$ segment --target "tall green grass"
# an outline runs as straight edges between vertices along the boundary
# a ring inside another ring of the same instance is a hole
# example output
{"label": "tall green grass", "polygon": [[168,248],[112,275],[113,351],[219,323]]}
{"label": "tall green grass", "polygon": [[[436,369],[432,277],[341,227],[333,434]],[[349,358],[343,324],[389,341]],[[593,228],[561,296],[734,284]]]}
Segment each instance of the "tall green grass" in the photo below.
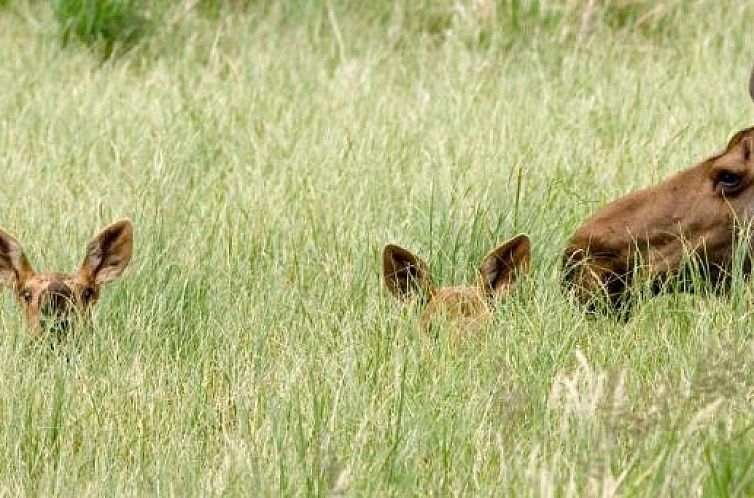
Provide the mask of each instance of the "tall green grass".
{"label": "tall green grass", "polygon": [[96,49],[102,57],[107,58],[116,53],[121,53],[130,49],[146,34],[149,26],[148,19],[140,13],[142,6],[142,2],[135,0],[54,0],[54,7],[55,15],[59,25],[60,35],[63,46],[67,45],[75,39]]}
{"label": "tall green grass", "polygon": [[[130,267],[98,303],[96,325],[57,347],[28,343],[20,314],[8,291],[0,307],[0,485],[6,494],[75,495],[535,495],[749,495],[751,488],[752,297],[749,283],[739,277],[729,297],[675,294],[644,300],[626,324],[580,314],[561,293],[558,271],[564,244],[579,222],[608,200],[664,177],[720,149],[734,131],[751,123],[753,108],[746,91],[752,52],[752,7],[743,2],[595,2],[585,22],[581,2],[495,2],[429,3],[374,2],[366,6],[335,1],[222,5],[216,15],[188,2],[151,7],[161,21],[139,49],[103,64],[96,54],[59,45],[54,4],[15,2],[0,14],[0,181],[3,205],[0,226],[19,237],[36,269],[67,271],[80,264],[86,242],[104,224],[127,215],[136,225],[135,255]],[[379,254],[387,241],[406,245],[427,260],[438,283],[469,281],[484,253],[518,231],[532,235],[533,274],[497,311],[490,327],[472,334],[421,332],[417,309],[400,307],[382,287]]]}

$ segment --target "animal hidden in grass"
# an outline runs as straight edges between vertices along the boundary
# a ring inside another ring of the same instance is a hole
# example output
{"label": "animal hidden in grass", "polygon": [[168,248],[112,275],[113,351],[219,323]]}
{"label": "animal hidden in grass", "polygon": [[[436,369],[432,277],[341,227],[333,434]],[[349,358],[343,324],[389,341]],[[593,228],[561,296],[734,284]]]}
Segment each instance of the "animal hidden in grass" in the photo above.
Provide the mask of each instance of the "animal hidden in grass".
{"label": "animal hidden in grass", "polygon": [[[613,313],[627,317],[633,302],[631,288],[642,288],[656,294],[671,288],[692,292],[700,287],[719,292],[729,290],[735,263],[740,265],[743,276],[751,273],[751,250],[754,246],[752,227],[754,220],[754,126],[735,133],[722,151],[652,187],[629,194],[610,203],[591,216],[572,236],[563,256],[563,285],[586,310]],[[750,78],[750,93],[754,100],[754,70]],[[734,258],[740,248],[741,258]]]}
{"label": "animal hidden in grass", "polygon": [[13,236],[0,229],[0,283],[12,289],[19,305],[24,312],[29,327],[36,338],[44,332],[50,332],[60,335],[66,333],[74,323],[87,323],[91,318],[91,309],[98,299],[103,286],[119,277],[131,260],[133,245],[133,226],[130,220],[125,219],[107,226],[89,242],[81,267],[74,273],[37,273],[30,264],[20,244]]}
{"label": "animal hidden in grass", "polygon": [[383,273],[385,283],[390,292],[402,301],[418,301],[424,308],[421,324],[426,330],[434,322],[440,320],[463,326],[483,325],[491,317],[495,304],[504,299],[512,290],[517,279],[528,271],[530,260],[530,238],[522,233],[507,241],[489,253],[483,260],[479,268],[477,280],[474,285],[443,287],[436,286],[430,273],[429,267],[424,261],[407,250],[396,245],[387,245],[383,252]]}

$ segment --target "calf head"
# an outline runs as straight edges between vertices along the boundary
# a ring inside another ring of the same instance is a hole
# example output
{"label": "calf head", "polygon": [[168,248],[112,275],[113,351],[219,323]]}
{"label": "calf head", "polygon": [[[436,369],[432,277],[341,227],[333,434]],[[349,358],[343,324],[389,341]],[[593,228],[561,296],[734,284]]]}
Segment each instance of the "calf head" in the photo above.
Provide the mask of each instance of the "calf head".
{"label": "calf head", "polygon": [[128,265],[132,255],[133,239],[133,226],[130,220],[121,220],[106,227],[88,243],[82,266],[74,274],[54,273],[36,273],[30,264],[20,244],[13,236],[0,229],[0,282],[13,290],[17,301],[24,312],[29,326],[36,336],[48,329],[58,334],[66,332],[76,319],[89,319],[92,307],[98,299],[103,285],[116,279]]}
{"label": "calf head", "polygon": [[383,271],[385,283],[390,292],[402,301],[420,300],[425,306],[421,324],[426,330],[434,320],[442,319],[466,325],[481,323],[488,319],[495,304],[510,293],[518,276],[527,271],[530,260],[530,241],[528,236],[522,234],[511,239],[498,247],[487,255],[480,265],[478,278],[474,285],[446,287],[437,287],[434,283],[427,264],[409,251],[395,245],[387,245],[383,252]]}

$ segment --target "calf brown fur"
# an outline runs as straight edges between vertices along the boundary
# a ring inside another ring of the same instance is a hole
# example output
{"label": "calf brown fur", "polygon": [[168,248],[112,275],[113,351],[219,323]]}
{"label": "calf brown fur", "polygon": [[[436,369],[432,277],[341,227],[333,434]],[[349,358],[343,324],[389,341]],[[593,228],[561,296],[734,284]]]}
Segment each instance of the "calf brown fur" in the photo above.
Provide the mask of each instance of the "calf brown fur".
{"label": "calf brown fur", "polygon": [[133,226],[130,220],[121,220],[106,227],[89,242],[83,262],[78,271],[72,274],[56,273],[36,273],[31,266],[20,244],[13,236],[0,229],[0,283],[12,289],[34,335],[39,336],[44,330],[52,330],[58,333],[65,333],[75,319],[81,318],[85,321],[90,318],[92,308],[99,297],[103,285],[116,279],[128,265],[132,255],[133,239]]}
{"label": "calf brown fur", "polygon": [[467,326],[482,323],[490,317],[495,303],[507,296],[512,289],[518,276],[528,270],[530,259],[530,241],[528,236],[521,234],[504,243],[487,255],[480,266],[476,285],[447,287],[437,287],[433,281],[427,264],[409,251],[395,245],[387,245],[383,252],[383,273],[386,286],[396,297],[404,301],[419,299],[426,304],[422,319],[422,325],[426,330],[433,321],[440,319],[452,321]]}

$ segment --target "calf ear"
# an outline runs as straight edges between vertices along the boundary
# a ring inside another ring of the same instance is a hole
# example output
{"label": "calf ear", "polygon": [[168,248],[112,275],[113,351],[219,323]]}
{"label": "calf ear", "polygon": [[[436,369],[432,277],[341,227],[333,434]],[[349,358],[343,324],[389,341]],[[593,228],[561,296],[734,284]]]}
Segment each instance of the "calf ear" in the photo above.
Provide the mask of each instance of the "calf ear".
{"label": "calf ear", "polygon": [[0,228],[0,284],[13,287],[22,284],[35,273],[34,272],[26,257],[20,244],[15,238]]}
{"label": "calf ear", "polygon": [[398,299],[406,300],[418,295],[423,298],[427,298],[434,294],[434,285],[427,264],[409,251],[395,245],[387,245],[383,252],[383,273],[386,286]]}
{"label": "calf ear", "polygon": [[479,270],[484,291],[490,297],[504,294],[514,283],[518,276],[527,272],[530,261],[530,238],[524,234],[520,234],[507,241],[488,254],[483,260]]}
{"label": "calf ear", "polygon": [[133,225],[130,220],[125,219],[107,226],[89,242],[85,258],[82,264],[81,271],[86,274],[99,286],[115,279],[125,270],[131,259],[133,246]]}

